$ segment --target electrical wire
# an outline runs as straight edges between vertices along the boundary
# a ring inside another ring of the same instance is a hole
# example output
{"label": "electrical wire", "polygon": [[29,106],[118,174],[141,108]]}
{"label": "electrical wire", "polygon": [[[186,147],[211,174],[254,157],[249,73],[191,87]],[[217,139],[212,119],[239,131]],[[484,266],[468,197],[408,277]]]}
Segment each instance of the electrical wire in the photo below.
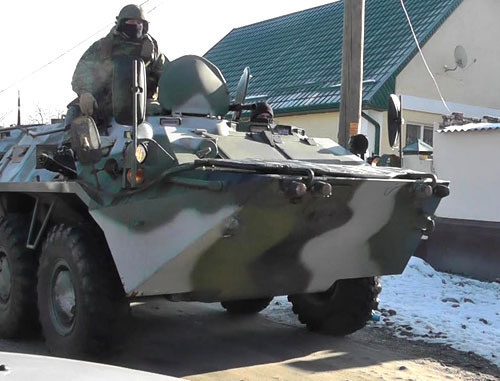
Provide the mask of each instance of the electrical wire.
{"label": "electrical wire", "polygon": [[[112,22],[103,27],[96,32],[86,38],[64,52],[55,58],[43,65],[39,67],[23,77],[7,87],[1,90],[0,89],[0,94],[1,94],[9,90],[25,80],[49,66],[68,54],[89,40],[103,31],[111,27],[115,23]],[[150,13],[157,9],[161,4],[154,7],[146,13]],[[152,0],[146,0],[138,6],[142,6],[146,4]]]}
{"label": "electrical wire", "polygon": [[430,76],[433,81],[439,95],[444,106],[450,115],[452,113],[445,100],[440,89],[435,77],[432,73],[426,60],[420,45],[412,24],[411,20],[404,3],[404,0],[400,0],[403,10],[405,14],[415,42],[425,66]]}
{"label": "electrical wire", "polygon": [[0,123],[16,109],[14,108],[12,108],[8,110],[4,112],[2,112],[0,114]]}
{"label": "electrical wire", "polygon": [[17,81],[5,88],[0,90],[0,94],[12,88],[18,84],[42,70],[54,63],[90,39],[104,30],[110,27],[113,24],[111,23],[105,26],[85,39],[81,41],[55,58],[26,75]]}

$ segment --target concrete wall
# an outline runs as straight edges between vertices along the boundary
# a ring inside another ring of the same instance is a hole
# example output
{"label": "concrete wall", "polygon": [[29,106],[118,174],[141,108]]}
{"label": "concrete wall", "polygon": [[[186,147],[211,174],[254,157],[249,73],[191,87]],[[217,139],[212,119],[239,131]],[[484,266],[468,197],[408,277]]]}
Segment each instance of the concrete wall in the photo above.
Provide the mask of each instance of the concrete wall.
{"label": "concrete wall", "polygon": [[[464,0],[462,4],[456,9],[423,47],[423,51],[429,65],[440,87],[444,97],[447,101],[492,108],[500,109],[500,70],[498,65],[500,61],[499,37],[499,33],[490,26],[498,24],[498,16],[500,12],[500,0]],[[421,57],[417,54],[396,79],[396,93],[405,94],[425,98],[440,99],[436,89],[424,66]],[[455,67],[454,50],[457,45],[463,46],[467,53],[469,66],[465,69],[459,68],[455,71],[445,71],[445,64],[450,68]]]}
{"label": "concrete wall", "polygon": [[483,280],[493,281],[499,279],[500,269],[500,222],[483,222],[455,219],[437,218],[435,231],[428,240],[423,240],[417,251],[416,255],[420,257],[430,264],[437,270],[459,274]]}
{"label": "concrete wall", "polygon": [[433,159],[423,159],[421,155],[405,155],[403,159],[403,168],[429,173],[432,172],[433,166]]}
{"label": "concrete wall", "polygon": [[451,181],[451,191],[450,196],[443,199],[435,215],[440,217],[469,220],[500,222],[500,167],[498,163],[498,151],[500,147],[500,130],[493,130],[489,131],[434,133],[434,169],[438,178]]}

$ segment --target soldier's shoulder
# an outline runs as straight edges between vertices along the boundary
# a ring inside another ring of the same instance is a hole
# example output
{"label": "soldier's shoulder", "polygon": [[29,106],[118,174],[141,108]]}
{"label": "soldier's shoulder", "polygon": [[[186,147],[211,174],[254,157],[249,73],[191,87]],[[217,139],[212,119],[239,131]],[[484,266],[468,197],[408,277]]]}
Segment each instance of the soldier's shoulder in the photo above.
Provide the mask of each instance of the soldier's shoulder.
{"label": "soldier's shoulder", "polygon": [[147,33],[146,35],[145,33],[145,37],[150,39],[150,40],[156,44],[157,44],[157,41],[156,40],[151,34]]}
{"label": "soldier's shoulder", "polygon": [[148,33],[147,35],[146,33],[144,40],[152,46],[153,50],[155,55],[159,54],[159,51],[158,44],[155,38],[153,37]]}
{"label": "soldier's shoulder", "polygon": [[100,39],[92,43],[92,45],[86,50],[85,55],[86,56],[97,54],[100,54],[104,47],[108,45],[107,39],[107,35],[106,37]]}
{"label": "soldier's shoulder", "polygon": [[110,35],[108,33],[108,35],[93,42],[89,49],[94,49],[98,48],[104,44],[110,39]]}
{"label": "soldier's shoulder", "polygon": [[111,55],[113,44],[113,37],[112,33],[109,33],[108,35],[98,40],[93,43],[89,50],[91,50],[96,54],[98,54],[101,58],[105,58]]}

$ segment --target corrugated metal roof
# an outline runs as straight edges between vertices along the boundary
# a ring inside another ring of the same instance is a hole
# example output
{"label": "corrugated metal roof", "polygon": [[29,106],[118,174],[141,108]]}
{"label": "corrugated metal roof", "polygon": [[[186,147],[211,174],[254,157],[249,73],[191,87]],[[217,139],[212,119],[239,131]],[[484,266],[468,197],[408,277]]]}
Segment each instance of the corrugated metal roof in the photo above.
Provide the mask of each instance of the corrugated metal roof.
{"label": "corrugated metal roof", "polygon": [[481,131],[494,130],[500,130],[500,123],[471,123],[463,125],[458,125],[450,126],[437,130],[438,133],[459,132]]}
{"label": "corrugated metal roof", "polygon": [[[340,101],[343,27],[343,0],[235,29],[206,53],[205,57],[218,66],[223,73],[233,94],[244,67],[249,66],[252,74],[248,95],[267,94],[268,100],[278,114],[337,108]],[[366,0],[366,9],[364,64],[364,105],[378,108],[386,108],[388,94],[395,91],[395,78],[417,51],[399,0]],[[463,0],[406,0],[406,5],[420,42],[425,43]]]}

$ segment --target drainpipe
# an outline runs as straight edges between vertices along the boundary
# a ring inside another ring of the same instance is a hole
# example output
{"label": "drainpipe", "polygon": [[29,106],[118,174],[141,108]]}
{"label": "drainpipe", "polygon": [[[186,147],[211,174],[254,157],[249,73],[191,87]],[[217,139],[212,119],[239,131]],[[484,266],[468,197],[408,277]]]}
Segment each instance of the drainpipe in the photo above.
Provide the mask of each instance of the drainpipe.
{"label": "drainpipe", "polygon": [[370,123],[375,127],[375,150],[374,154],[378,156],[380,153],[380,131],[381,127],[379,123],[373,118],[369,115],[362,111],[362,117]]}

